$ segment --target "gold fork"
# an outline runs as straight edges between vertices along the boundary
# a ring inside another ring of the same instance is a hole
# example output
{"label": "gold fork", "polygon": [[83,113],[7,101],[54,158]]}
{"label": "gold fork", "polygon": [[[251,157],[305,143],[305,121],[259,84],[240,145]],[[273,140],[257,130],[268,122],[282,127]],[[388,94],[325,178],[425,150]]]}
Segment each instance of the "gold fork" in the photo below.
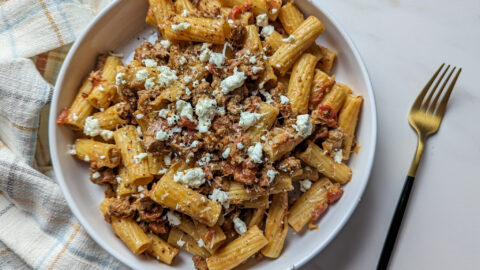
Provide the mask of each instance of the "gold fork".
{"label": "gold fork", "polygon": [[[453,79],[450,83],[446,92],[443,94],[444,89],[455,71],[456,67],[451,70],[444,81],[444,78],[450,68],[449,64],[437,81],[437,77],[445,66],[443,63],[434,74],[417,98],[414,103],[409,114],[409,122],[412,127],[418,134],[418,143],[416,153],[411,165],[407,178],[405,182],[386,238],[377,268],[377,270],[383,270],[387,268],[389,261],[395,242],[404,214],[416,174],[417,169],[422,156],[426,139],[431,135],[437,132],[441,124],[446,108],[447,104],[456,82],[463,68],[459,68]],[[434,87],[430,90],[431,86],[435,82]]]}

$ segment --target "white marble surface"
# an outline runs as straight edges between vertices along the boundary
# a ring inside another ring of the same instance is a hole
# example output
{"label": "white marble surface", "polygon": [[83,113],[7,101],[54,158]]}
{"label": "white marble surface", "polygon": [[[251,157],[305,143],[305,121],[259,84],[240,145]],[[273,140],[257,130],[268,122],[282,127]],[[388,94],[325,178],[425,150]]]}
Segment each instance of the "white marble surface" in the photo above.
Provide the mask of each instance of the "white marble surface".
{"label": "white marble surface", "polygon": [[480,94],[478,87],[480,52],[480,1],[476,0],[341,0],[322,0],[322,5],[336,17],[353,39],[365,61],[371,77],[376,97],[378,112],[378,136],[377,153],[371,179],[361,202],[349,222],[327,248],[302,269],[309,270],[375,269],[387,230],[416,146],[416,135],[408,125],[407,118],[410,107],[418,93],[439,65],[444,62],[463,67],[463,71],[452,96],[440,132],[429,139],[410,199],[409,204],[390,264],[390,269],[480,269],[480,194],[480,178],[476,170],[480,164]]}

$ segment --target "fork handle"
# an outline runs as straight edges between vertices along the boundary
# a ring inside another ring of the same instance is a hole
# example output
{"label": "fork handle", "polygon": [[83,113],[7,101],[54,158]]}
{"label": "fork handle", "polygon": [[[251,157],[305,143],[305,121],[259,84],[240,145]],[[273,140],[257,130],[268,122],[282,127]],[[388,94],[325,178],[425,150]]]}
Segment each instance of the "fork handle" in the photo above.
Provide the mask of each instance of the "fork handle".
{"label": "fork handle", "polygon": [[411,176],[407,176],[401,195],[397,204],[395,212],[385,241],[378,265],[377,266],[377,270],[383,270],[387,269],[387,268],[391,255],[402,221],[407,205],[408,201],[413,185],[415,178]]}

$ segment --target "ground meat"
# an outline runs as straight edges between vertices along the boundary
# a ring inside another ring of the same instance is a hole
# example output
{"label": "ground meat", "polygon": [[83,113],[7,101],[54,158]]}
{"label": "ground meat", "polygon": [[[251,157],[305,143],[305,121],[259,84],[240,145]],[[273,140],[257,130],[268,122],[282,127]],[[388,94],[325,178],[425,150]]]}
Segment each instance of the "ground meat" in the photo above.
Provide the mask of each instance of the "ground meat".
{"label": "ground meat", "polygon": [[230,33],[230,38],[228,39],[228,43],[235,49],[241,48],[243,46],[243,42],[246,31],[245,32],[245,27],[238,22],[235,22],[234,26],[230,28],[231,34]]}
{"label": "ground meat", "polygon": [[241,164],[234,168],[234,180],[238,182],[240,182],[247,185],[251,185],[255,183],[257,170],[255,165],[251,159],[247,157],[247,160]]}
{"label": "ground meat", "polygon": [[143,59],[153,59],[157,61],[158,65],[164,65],[168,62],[169,51],[160,44],[161,39],[159,39],[153,44],[147,41],[142,43],[135,51],[134,59],[140,61],[141,63]]}
{"label": "ground meat", "polygon": [[234,115],[238,115],[241,113],[242,109],[242,107],[240,103],[242,101],[242,97],[237,95],[235,95],[230,98],[227,103],[227,110],[230,114]]}
{"label": "ground meat", "polygon": [[332,78],[321,84],[316,84],[312,85],[312,91],[310,105],[310,109],[315,109],[325,96],[330,90],[335,83],[335,78],[333,75]]}
{"label": "ground meat", "polygon": [[276,171],[274,167],[270,164],[264,164],[264,165],[261,171],[261,175],[259,179],[259,185],[262,187],[268,187],[274,181],[269,179],[271,178],[267,175],[268,170],[272,170]]}
{"label": "ground meat", "polygon": [[157,89],[153,89],[155,90],[146,90],[138,91],[138,98],[137,107],[139,111],[140,111],[144,114],[146,114],[152,111],[151,101],[152,103],[160,93]]}
{"label": "ground meat", "polygon": [[212,127],[215,132],[215,135],[218,136],[222,137],[228,134],[230,131],[229,127],[233,124],[230,117],[227,115],[218,118],[213,122]]}
{"label": "ground meat", "polygon": [[323,140],[327,138],[329,134],[328,129],[328,127],[324,126],[318,126],[315,130],[312,136],[312,140],[315,142],[319,140]]}
{"label": "ground meat", "polygon": [[259,108],[260,104],[262,101],[260,97],[258,96],[251,96],[253,97],[249,97],[244,100],[243,109],[243,111],[254,112]]}
{"label": "ground meat", "polygon": [[91,80],[92,84],[94,87],[99,85],[102,81],[103,79],[102,75],[102,71],[101,70],[97,70],[90,73],[89,78]]}
{"label": "ground meat", "polygon": [[169,229],[168,222],[166,219],[162,219],[154,221],[148,223],[148,229],[152,231],[153,233],[158,234],[164,234],[168,233]]}
{"label": "ground meat", "polygon": [[283,172],[288,173],[292,173],[297,170],[301,168],[301,161],[295,157],[291,156],[292,157],[288,157],[279,162],[279,163],[277,166],[278,169]]}
{"label": "ground meat", "polygon": [[135,209],[131,206],[129,202],[125,200],[116,199],[111,202],[108,207],[107,214],[111,216],[120,217],[132,218],[135,214]]}
{"label": "ground meat", "polygon": [[140,198],[135,201],[132,205],[133,208],[138,211],[139,217],[140,219],[145,221],[150,222],[154,221],[160,218],[163,212],[163,208],[158,204],[148,197],[143,197],[145,198]]}
{"label": "ground meat", "polygon": [[114,189],[114,186],[110,184],[105,184],[105,187],[104,194],[106,198],[112,198],[116,197],[116,193]]}
{"label": "ground meat", "polygon": [[138,99],[136,91],[130,88],[126,87],[121,87],[119,88],[120,90],[119,91],[121,98],[122,101],[126,102],[127,106],[125,108],[126,112],[131,113],[133,113],[137,108],[137,101]]}
{"label": "ground meat", "polygon": [[190,130],[196,130],[197,128],[197,127],[196,123],[188,118],[189,117],[183,116],[177,121],[177,125],[181,127],[185,127],[189,129]]}
{"label": "ground meat", "polygon": [[148,152],[154,153],[158,153],[159,152],[164,148],[165,144],[164,142],[156,139],[156,135],[159,130],[167,131],[171,128],[168,125],[168,124],[167,120],[161,117],[157,117],[159,118],[154,119],[156,118],[149,119],[148,123],[148,127],[146,131],[144,132],[143,137],[143,144],[145,148]]}
{"label": "ground meat", "polygon": [[[252,80],[255,80],[259,78],[259,76],[263,74],[265,69],[265,63],[263,59],[263,53],[258,50],[251,50],[246,48],[237,52],[234,59],[229,59],[228,62],[229,64],[228,69],[231,73],[235,69],[241,72],[244,72],[246,76],[251,77]],[[250,62],[254,59],[254,63]]]}
{"label": "ground meat", "polygon": [[248,11],[252,7],[252,3],[251,1],[247,1],[242,5],[238,5],[233,7],[229,15],[229,18],[234,20],[239,18],[240,15]]}
{"label": "ground meat", "polygon": [[90,180],[94,183],[100,185],[108,184],[115,185],[117,184],[116,180],[116,176],[111,168],[105,168],[107,167],[99,168],[97,167],[95,162],[91,162],[89,170],[90,172]]}
{"label": "ground meat", "polygon": [[318,124],[330,127],[334,127],[337,123],[337,115],[330,106],[326,105],[322,105],[320,104],[317,108],[317,109],[312,111],[311,116],[312,121],[314,124]]}
{"label": "ground meat", "polygon": [[193,263],[194,263],[195,269],[200,270],[208,270],[208,268],[207,264],[206,259],[200,256],[196,255],[192,257]]}
{"label": "ground meat", "polygon": [[338,129],[333,129],[328,132],[328,138],[322,144],[323,149],[327,151],[333,157],[335,150],[343,148],[342,147],[343,141],[345,137],[344,133]]}

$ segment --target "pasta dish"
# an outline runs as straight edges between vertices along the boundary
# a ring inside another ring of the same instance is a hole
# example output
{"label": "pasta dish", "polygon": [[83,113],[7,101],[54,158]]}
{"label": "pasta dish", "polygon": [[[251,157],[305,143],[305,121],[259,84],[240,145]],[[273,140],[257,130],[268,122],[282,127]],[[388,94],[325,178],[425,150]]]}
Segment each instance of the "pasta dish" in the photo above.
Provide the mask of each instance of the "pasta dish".
{"label": "pasta dish", "polygon": [[149,0],[146,22],[158,30],[158,41],[146,41],[136,48],[132,62],[124,63],[120,54],[106,53],[99,55],[94,69],[84,80],[71,106],[60,112],[56,123],[74,130],[77,138],[68,152],[78,159],[89,163],[90,181],[105,187],[105,198],[98,207],[114,232],[135,255],[143,254],[166,264],[172,264],[180,249],[192,254],[195,267],[202,270],[233,269],[248,259],[277,258],[282,254],[288,230],[319,229],[316,223],[334,202],[343,196],[343,186],[352,179],[352,171],[346,163],[358,148],[355,133],[363,98],[354,94],[348,86],[337,81],[331,73],[336,55],[334,51],[315,43],[324,30],[323,24],[315,16],[305,17],[292,1],[270,0]]}

